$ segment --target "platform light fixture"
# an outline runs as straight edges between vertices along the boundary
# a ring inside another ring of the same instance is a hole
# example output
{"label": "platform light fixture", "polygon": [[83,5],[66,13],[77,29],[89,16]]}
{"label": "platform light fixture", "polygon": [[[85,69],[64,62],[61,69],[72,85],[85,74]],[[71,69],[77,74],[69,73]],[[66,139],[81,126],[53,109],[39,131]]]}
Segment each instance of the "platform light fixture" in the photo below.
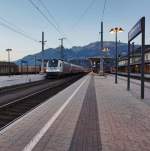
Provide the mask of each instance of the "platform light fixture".
{"label": "platform light fixture", "polygon": [[111,34],[120,32],[124,32],[124,30],[120,27],[117,27],[113,28],[109,31]]}
{"label": "platform light fixture", "polygon": [[102,51],[104,52],[108,52],[110,49],[106,47],[105,49],[104,47]]}
{"label": "platform light fixture", "polygon": [[115,64],[116,64],[115,67],[116,67],[115,74],[115,82],[117,85],[118,81],[117,79],[118,71],[118,52],[117,48],[118,50],[117,46],[117,42],[118,44],[117,39],[117,35],[119,32],[123,32],[124,30],[120,27],[114,27],[116,28],[112,28],[109,32],[112,34],[116,33],[115,34],[116,44],[116,51]]}

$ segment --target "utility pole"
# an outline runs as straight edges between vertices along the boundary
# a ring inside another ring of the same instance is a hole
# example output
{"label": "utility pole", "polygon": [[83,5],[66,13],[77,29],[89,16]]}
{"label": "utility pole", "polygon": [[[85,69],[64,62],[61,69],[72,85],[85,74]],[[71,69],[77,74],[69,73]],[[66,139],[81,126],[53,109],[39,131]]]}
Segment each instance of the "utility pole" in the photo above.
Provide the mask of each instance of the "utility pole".
{"label": "utility pole", "polygon": [[64,49],[63,43],[66,38],[64,37],[59,39],[57,39],[61,41],[61,60],[64,60],[64,51],[63,53]]}
{"label": "utility pole", "polygon": [[40,41],[42,44],[42,55],[41,68],[41,73],[44,73],[44,46],[47,41],[44,41],[44,32],[42,32],[42,41]]}
{"label": "utility pole", "polygon": [[8,53],[8,57],[9,69],[9,75],[11,75],[11,70],[10,57],[10,51],[12,51],[12,49],[6,49],[6,50]]}
{"label": "utility pole", "polygon": [[116,41],[115,39],[116,43],[115,41],[116,53],[115,52],[116,57],[115,60],[116,68],[115,81],[116,85],[118,82],[118,77],[117,79],[118,71],[118,41],[117,43],[118,38],[117,33],[117,29],[115,33],[115,37]]}
{"label": "utility pole", "polygon": [[101,22],[101,50],[103,50],[103,22]]}
{"label": "utility pole", "polygon": [[[99,74],[102,75],[104,74],[103,68],[103,64],[104,60],[103,61],[103,56],[101,54],[100,59],[100,67]],[[100,48],[102,52],[103,50],[103,20],[101,23],[101,33],[100,31],[101,37],[101,48]]]}
{"label": "utility pole", "polygon": [[117,36],[118,32],[123,32],[124,30],[120,27],[114,27],[116,28],[112,28],[109,32],[111,33],[115,33],[115,50],[116,48],[115,57],[115,65],[116,63],[115,67],[116,71],[115,72],[115,84],[119,83],[118,82],[118,34]]}
{"label": "utility pole", "polygon": [[36,63],[37,58],[36,60],[36,54],[34,60],[35,58],[34,62],[35,60],[35,74],[37,73],[36,70],[37,72],[36,67],[37,66]]}

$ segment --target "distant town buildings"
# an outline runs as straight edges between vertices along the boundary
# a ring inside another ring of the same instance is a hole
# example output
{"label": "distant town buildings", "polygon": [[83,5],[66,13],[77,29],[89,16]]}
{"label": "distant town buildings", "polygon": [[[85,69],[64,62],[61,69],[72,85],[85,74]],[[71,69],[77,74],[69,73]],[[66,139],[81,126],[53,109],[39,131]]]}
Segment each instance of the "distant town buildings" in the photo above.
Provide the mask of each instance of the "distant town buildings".
{"label": "distant town buildings", "polygon": [[15,73],[18,72],[18,66],[16,64],[11,62],[12,63],[1,61],[0,62],[0,74],[3,75],[11,73]]}
{"label": "distant town buildings", "polygon": [[[135,73],[139,73],[140,72],[141,58],[141,47],[136,48],[134,51],[131,51],[130,62],[131,68],[131,72]],[[145,73],[150,73],[150,45],[146,45],[145,48],[145,65],[144,69]],[[128,56],[127,55],[119,57],[119,63],[118,61],[119,67],[119,71],[122,72],[127,72],[128,58]]]}

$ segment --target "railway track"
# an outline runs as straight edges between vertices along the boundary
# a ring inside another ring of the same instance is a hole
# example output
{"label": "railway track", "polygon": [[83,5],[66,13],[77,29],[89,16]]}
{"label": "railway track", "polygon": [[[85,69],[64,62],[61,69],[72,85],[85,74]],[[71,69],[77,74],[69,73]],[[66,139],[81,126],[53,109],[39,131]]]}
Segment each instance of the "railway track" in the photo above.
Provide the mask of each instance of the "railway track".
{"label": "railway track", "polygon": [[[82,77],[84,75],[75,75],[77,76],[68,77],[64,79],[55,80],[55,81],[49,83],[44,89],[40,89],[40,90],[33,93],[24,97],[22,97],[18,99],[11,101],[0,106],[0,130],[4,128],[17,119],[33,109],[57,93],[67,87],[71,84],[73,83]],[[39,85],[36,86],[39,87]]]}
{"label": "railway track", "polygon": [[28,83],[14,86],[8,87],[6,87],[0,90],[0,106],[1,106],[10,102],[12,102],[12,100],[17,100],[24,97],[34,94],[34,93],[42,90],[48,87],[55,82],[59,80],[53,79],[55,80],[43,80],[35,82]]}

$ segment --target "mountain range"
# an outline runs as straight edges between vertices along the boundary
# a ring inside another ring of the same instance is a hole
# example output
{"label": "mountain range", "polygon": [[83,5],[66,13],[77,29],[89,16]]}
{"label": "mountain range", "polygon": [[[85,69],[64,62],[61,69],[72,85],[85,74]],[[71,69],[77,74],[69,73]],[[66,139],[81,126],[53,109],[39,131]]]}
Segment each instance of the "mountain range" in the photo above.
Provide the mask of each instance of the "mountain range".
{"label": "mountain range", "polygon": [[[104,55],[104,52],[100,50],[101,43],[97,41],[95,42],[94,42],[84,46],[75,46],[69,49],[68,48],[64,48],[64,58],[67,60],[73,59],[84,58],[96,56]],[[60,59],[60,47],[56,48],[49,48],[44,50],[44,59],[51,59],[53,58]],[[21,63],[21,60],[26,61],[27,61],[29,65],[34,65],[35,63],[35,58],[36,56],[36,60],[41,60],[42,55],[41,50],[40,52],[35,54],[29,55],[26,56],[21,59],[20,59],[14,62],[18,65]],[[110,41],[106,41],[103,43],[104,47],[105,48],[109,48],[108,56],[113,57],[115,56],[115,42]],[[127,53],[128,46],[127,43],[118,42],[118,54],[121,55],[126,55]],[[39,65],[42,63],[39,61],[37,61],[37,65]]]}

